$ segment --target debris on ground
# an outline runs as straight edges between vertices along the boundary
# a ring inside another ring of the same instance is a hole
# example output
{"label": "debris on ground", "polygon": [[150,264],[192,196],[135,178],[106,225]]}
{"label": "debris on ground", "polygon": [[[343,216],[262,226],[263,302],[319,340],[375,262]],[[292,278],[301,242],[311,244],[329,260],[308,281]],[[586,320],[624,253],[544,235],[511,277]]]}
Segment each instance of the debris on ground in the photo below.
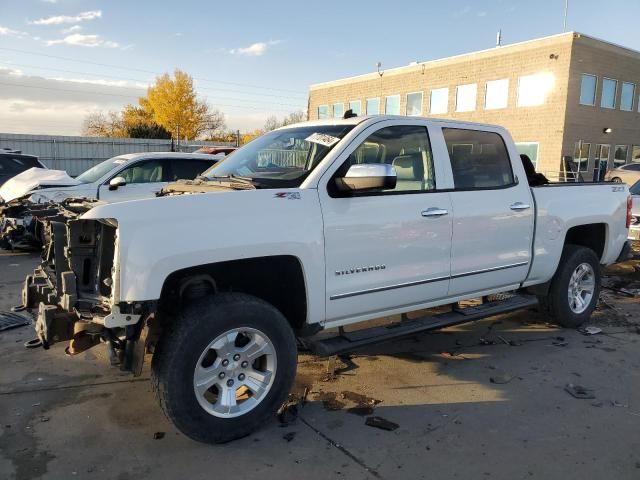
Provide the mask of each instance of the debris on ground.
{"label": "debris on ground", "polygon": [[19,327],[28,325],[32,323],[32,319],[26,316],[11,312],[0,312],[0,331],[3,331]]}
{"label": "debris on ground", "polygon": [[165,436],[165,432],[159,431],[154,433],[153,438],[155,440],[163,439]]}
{"label": "debris on ground", "polygon": [[591,404],[592,406],[597,407],[603,407],[604,403],[602,401],[598,400],[594,400]]}
{"label": "debris on ground", "polygon": [[616,400],[611,400],[611,404],[613,407],[617,407],[626,408],[628,407],[628,405],[623,403]]}
{"label": "debris on ground", "polygon": [[585,335],[595,335],[600,333],[603,331],[602,328],[597,327],[593,326],[589,326],[580,331]]}
{"label": "debris on ground", "polygon": [[295,437],[297,432],[288,432],[281,437],[288,442],[291,442]]}
{"label": "debris on ground", "polygon": [[381,400],[374,399],[358,393],[347,391],[342,391],[339,396],[340,399],[349,401],[355,403],[355,406],[347,409],[347,412],[361,416],[371,415],[373,412],[377,404],[381,403]]}
{"label": "debris on ground", "polygon": [[571,395],[575,398],[580,399],[596,399],[592,389],[589,389],[582,386],[569,383],[565,387],[565,391]]}
{"label": "debris on ground", "polygon": [[365,425],[384,430],[389,431],[393,431],[400,427],[395,423],[378,416],[371,416],[366,418]]}
{"label": "debris on ground", "polygon": [[505,372],[504,372],[496,374],[490,377],[490,382],[494,384],[506,384],[512,381],[515,377]]}
{"label": "debris on ground", "polygon": [[[300,400],[297,396],[293,394],[289,394],[288,399],[282,405],[278,410],[276,415],[282,427],[285,427],[296,422],[298,415],[298,405],[300,404]],[[305,392],[307,392],[309,388],[305,388]]]}

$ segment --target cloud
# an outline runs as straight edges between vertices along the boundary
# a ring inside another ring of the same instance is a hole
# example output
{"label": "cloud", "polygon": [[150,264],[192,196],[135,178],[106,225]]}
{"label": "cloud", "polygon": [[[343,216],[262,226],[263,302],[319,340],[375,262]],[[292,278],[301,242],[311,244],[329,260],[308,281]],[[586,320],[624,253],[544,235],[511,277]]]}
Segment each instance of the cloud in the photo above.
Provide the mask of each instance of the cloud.
{"label": "cloud", "polygon": [[55,16],[44,18],[29,22],[34,25],[57,25],[73,23],[77,23],[85,21],[88,21],[100,18],[102,15],[102,10],[96,10],[94,11],[90,11],[82,12],[74,16],[68,16],[64,15],[60,16]]}
{"label": "cloud", "polygon": [[277,45],[281,40],[274,40],[267,42],[259,42],[251,44],[247,47],[231,49],[229,52],[230,54],[248,56],[262,56],[267,50],[270,46]]}
{"label": "cloud", "polygon": [[105,40],[98,35],[94,34],[72,34],[60,39],[46,41],[47,46],[50,46],[59,44],[63,44],[75,46],[90,47],[118,48],[120,45],[116,42]]}
{"label": "cloud", "polygon": [[21,38],[29,35],[25,32],[23,32],[11,29],[7,27],[0,26],[0,36],[8,36],[12,37]]}
{"label": "cloud", "polygon": [[73,26],[61,30],[61,33],[65,34],[69,34],[80,30],[83,28],[79,25],[73,25]]}

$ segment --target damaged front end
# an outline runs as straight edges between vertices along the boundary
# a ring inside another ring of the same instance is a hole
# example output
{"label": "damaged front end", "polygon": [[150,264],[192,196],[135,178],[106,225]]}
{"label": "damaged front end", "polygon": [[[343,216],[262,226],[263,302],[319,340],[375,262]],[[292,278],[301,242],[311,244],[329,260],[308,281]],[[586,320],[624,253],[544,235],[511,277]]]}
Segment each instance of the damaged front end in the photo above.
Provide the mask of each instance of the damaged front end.
{"label": "damaged front end", "polygon": [[69,199],[60,203],[52,202],[38,203],[32,202],[25,196],[0,205],[0,248],[22,250],[39,250],[46,241],[44,224],[48,221],[65,221],[69,218],[83,212],[96,205],[97,201],[81,199]]}
{"label": "damaged front end", "polygon": [[25,281],[22,294],[23,306],[37,312],[36,333],[45,350],[55,343],[69,340],[67,354],[74,355],[101,343],[107,344],[111,365],[120,365],[121,369],[141,373],[147,329],[143,331],[141,319],[150,310],[145,303],[134,303],[118,302],[118,272],[116,266],[118,247],[117,224],[115,220],[103,220],[81,219],[80,214],[92,207],[91,201],[83,206],[76,204],[71,211],[64,205],[58,205],[59,212],[53,221],[50,217],[42,222],[44,245],[41,264]]}

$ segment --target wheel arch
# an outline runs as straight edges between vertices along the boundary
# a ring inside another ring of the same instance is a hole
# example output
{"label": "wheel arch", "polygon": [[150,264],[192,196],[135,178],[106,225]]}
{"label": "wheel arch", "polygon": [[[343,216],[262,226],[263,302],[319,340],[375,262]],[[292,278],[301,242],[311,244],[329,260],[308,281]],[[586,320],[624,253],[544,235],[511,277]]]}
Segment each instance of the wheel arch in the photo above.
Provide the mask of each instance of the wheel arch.
{"label": "wheel arch", "polygon": [[278,255],[274,256],[257,257],[213,263],[186,268],[171,273],[165,280],[162,287],[159,305],[160,311],[169,313],[168,317],[187,302],[192,299],[219,292],[240,292],[253,295],[271,304],[283,314],[294,330],[301,330],[307,322],[308,314],[308,293],[302,263],[298,257],[290,255]]}

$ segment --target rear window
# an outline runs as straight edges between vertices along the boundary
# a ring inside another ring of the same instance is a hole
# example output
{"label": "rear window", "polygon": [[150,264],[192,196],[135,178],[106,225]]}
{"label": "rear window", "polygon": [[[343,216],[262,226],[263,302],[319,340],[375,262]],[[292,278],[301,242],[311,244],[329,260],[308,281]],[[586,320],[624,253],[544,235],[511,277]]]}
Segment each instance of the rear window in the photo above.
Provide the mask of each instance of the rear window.
{"label": "rear window", "polygon": [[27,157],[2,155],[0,158],[0,175],[15,175],[31,168],[34,167],[42,168],[42,165],[33,157]]}
{"label": "rear window", "polygon": [[184,179],[191,180],[195,179],[199,175],[206,171],[210,167],[216,163],[216,159],[207,160],[185,159],[171,159],[172,173],[172,180]]}
{"label": "rear window", "polygon": [[492,132],[463,129],[442,128],[452,167],[455,189],[485,189],[506,187],[514,184],[514,178],[508,153],[503,139],[499,134]]}

